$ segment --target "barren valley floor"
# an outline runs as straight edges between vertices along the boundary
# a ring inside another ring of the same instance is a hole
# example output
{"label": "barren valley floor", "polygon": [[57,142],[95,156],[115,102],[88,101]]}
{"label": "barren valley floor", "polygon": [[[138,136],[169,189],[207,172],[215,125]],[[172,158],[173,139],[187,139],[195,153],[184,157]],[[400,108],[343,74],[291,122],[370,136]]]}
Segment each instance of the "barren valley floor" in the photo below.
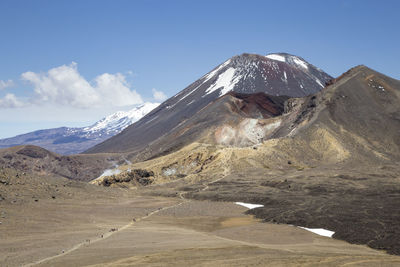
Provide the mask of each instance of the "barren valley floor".
{"label": "barren valley floor", "polygon": [[[293,226],[263,223],[244,213],[247,209],[230,202],[199,201],[186,199],[183,195],[173,198],[142,196],[137,191],[114,188],[103,188],[76,182],[71,183],[66,180],[54,180],[49,183],[37,183],[35,198],[17,193],[16,202],[1,202],[1,217],[0,260],[3,266],[171,266],[252,266],[258,265],[289,266],[293,265],[310,266],[395,266],[400,264],[400,258],[364,246],[347,244],[347,242],[319,236]],[[47,193],[56,185],[60,189],[56,198],[49,197]]]}

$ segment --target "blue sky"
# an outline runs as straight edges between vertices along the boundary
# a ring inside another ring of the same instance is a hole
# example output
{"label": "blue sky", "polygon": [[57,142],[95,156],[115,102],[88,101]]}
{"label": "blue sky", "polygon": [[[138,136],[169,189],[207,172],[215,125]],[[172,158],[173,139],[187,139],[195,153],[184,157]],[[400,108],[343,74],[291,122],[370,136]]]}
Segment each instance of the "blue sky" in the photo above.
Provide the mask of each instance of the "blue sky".
{"label": "blue sky", "polygon": [[[323,1],[222,1],[175,1],[171,0],[115,1],[85,0],[77,1],[1,0],[0,8],[0,139],[37,129],[65,126],[85,126],[114,111],[127,109],[143,101],[163,101],[163,95],[172,96],[228,58],[244,52],[263,54],[275,52],[286,52],[300,56],[335,77],[355,65],[363,64],[399,80],[400,38],[400,1],[327,0]],[[72,76],[59,85],[51,78],[63,76],[66,72]],[[55,96],[51,88],[59,86],[63,91]],[[106,92],[109,85],[115,95]],[[81,99],[91,99],[87,103]]]}

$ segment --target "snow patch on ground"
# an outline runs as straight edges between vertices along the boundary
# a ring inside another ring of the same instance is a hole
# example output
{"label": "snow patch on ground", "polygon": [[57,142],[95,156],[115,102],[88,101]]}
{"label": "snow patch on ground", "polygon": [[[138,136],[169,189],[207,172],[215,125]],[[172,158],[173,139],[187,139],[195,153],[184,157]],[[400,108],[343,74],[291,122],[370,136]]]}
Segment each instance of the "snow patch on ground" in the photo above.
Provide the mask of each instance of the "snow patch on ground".
{"label": "snow patch on ground", "polygon": [[314,233],[322,236],[328,237],[332,237],[335,232],[333,231],[328,230],[321,228],[309,228],[298,226],[298,227],[303,229]]}
{"label": "snow patch on ground", "polygon": [[287,62],[286,61],[285,57],[277,54],[270,54],[265,56],[270,59],[279,61],[283,62]]}
{"label": "snow patch on ground", "polygon": [[246,207],[246,208],[251,209],[252,209],[260,207],[264,207],[264,205],[258,204],[254,204],[239,202],[235,202],[235,204]]}

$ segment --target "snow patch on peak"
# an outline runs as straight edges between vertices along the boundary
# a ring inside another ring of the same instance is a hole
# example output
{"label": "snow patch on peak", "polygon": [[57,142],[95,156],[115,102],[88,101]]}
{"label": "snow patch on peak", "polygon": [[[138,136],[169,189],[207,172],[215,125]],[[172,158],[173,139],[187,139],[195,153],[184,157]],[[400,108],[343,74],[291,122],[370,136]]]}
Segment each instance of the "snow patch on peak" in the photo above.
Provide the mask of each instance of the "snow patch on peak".
{"label": "snow patch on peak", "polygon": [[241,77],[241,75],[239,75],[235,77],[235,72],[236,72],[235,68],[230,67],[218,76],[218,78],[206,91],[206,95],[211,93],[218,89],[220,89],[220,96],[221,96],[232,90]]}
{"label": "snow patch on peak", "polygon": [[284,56],[276,54],[270,54],[265,56],[267,57],[267,58],[278,61],[285,62],[286,62],[286,60]]}
{"label": "snow patch on peak", "polygon": [[296,56],[287,54],[282,55],[278,54],[270,54],[265,56],[267,57],[267,58],[278,61],[285,62],[297,67],[303,68],[307,70],[308,68],[308,63],[302,59]]}
{"label": "snow patch on peak", "polygon": [[205,79],[204,79],[203,83],[207,82],[210,79],[216,75],[217,73],[231,62],[231,59],[229,59],[220,65],[215,69],[204,76]]}
{"label": "snow patch on peak", "polygon": [[306,62],[297,57],[293,57],[293,61],[299,66],[303,68],[308,69],[308,66]]}
{"label": "snow patch on peak", "polygon": [[[216,75],[218,72],[228,65],[231,61],[231,59],[229,59],[217,67],[212,71],[202,77],[203,81],[196,87],[192,90],[179,99],[174,105],[175,105],[193,93],[201,86]],[[179,93],[175,96],[175,97],[181,94],[183,91]]]}

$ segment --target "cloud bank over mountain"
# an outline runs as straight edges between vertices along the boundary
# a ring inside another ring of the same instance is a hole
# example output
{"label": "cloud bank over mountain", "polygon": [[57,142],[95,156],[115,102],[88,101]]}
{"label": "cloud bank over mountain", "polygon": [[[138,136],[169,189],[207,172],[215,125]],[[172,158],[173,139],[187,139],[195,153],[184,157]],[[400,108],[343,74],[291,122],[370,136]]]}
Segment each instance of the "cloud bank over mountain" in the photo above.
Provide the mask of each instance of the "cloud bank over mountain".
{"label": "cloud bank over mountain", "polygon": [[[143,96],[132,88],[131,79],[132,71],[99,74],[89,79],[79,72],[78,63],[72,63],[50,68],[44,71],[28,71],[19,75],[19,79],[0,79],[0,109],[8,112],[0,112],[0,120],[4,128],[0,137],[7,137],[43,128],[53,128],[63,126],[84,126],[92,123],[103,117],[120,110],[129,110],[146,102],[163,102],[167,97],[163,91],[154,89]],[[19,131],[11,130],[11,126]]]}
{"label": "cloud bank over mountain", "polygon": [[[33,93],[28,97],[21,97],[11,93],[7,93],[2,97],[0,97],[0,108],[17,108],[25,106],[32,106],[55,105],[68,107],[88,109],[89,108],[97,108],[107,106],[116,107],[131,106],[141,104],[144,102],[140,94],[136,90],[132,89],[124,74],[120,73],[111,74],[107,73],[100,74],[90,81],[81,75],[78,70],[78,65],[75,61],[70,64],[56,67],[50,69],[46,72],[37,72],[29,71],[21,74],[21,80],[33,87]],[[162,101],[167,98],[164,92],[154,89],[152,91],[153,100]],[[0,90],[15,86],[14,80],[0,80]]]}
{"label": "cloud bank over mountain", "polygon": [[113,74],[105,73],[98,76],[91,82],[88,81],[78,72],[77,63],[73,62],[69,65],[64,65],[50,69],[47,73],[37,73],[29,71],[22,74],[21,78],[25,81],[34,86],[34,95],[31,100],[33,104],[40,104],[51,103],[80,108],[89,108],[95,106],[109,105],[116,106],[126,106],[144,103],[141,97],[135,90],[131,90],[130,86],[126,80],[124,75],[120,73]]}

